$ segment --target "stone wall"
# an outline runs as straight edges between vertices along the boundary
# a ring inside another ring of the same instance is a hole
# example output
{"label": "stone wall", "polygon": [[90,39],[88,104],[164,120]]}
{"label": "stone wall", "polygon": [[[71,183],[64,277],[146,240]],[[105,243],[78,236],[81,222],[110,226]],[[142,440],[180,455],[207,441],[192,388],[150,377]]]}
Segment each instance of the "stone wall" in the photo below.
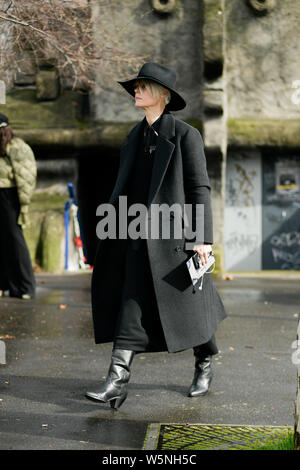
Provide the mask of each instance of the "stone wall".
{"label": "stone wall", "polygon": [[228,114],[230,118],[245,118],[249,117],[279,119],[286,119],[299,118],[300,108],[292,100],[292,96],[295,91],[292,87],[294,81],[300,79],[299,65],[300,45],[300,31],[299,27],[300,15],[300,3],[294,0],[259,2],[273,6],[261,16],[250,5],[249,0],[226,0],[226,64],[227,86]]}
{"label": "stone wall", "polygon": [[[18,71],[12,75],[14,89],[9,92],[6,106],[0,110],[9,114],[19,135],[41,151],[38,159],[44,160],[43,153],[50,148],[58,150],[57,159],[76,158],[83,148],[104,149],[105,159],[121,146],[130,128],[145,115],[135,108],[132,99],[117,82],[135,75],[145,61],[159,61],[173,68],[178,74],[177,88],[187,101],[187,108],[174,114],[179,118],[186,120],[199,129],[203,135],[212,190],[216,249],[220,257],[219,266],[222,266],[224,239],[224,215],[226,160],[232,149],[253,149],[256,155],[260,147],[275,147],[299,149],[300,109],[298,101],[293,98],[299,78],[298,61],[300,45],[299,30],[300,8],[298,2],[273,0],[135,0],[107,2],[95,0],[92,14],[96,40],[102,51],[96,75],[96,86],[89,98],[59,87],[58,78],[54,69]],[[106,56],[112,52],[119,58],[125,50],[127,51],[126,61],[107,62]],[[72,150],[66,156],[65,149]],[[49,210],[54,209],[49,201]],[[56,264],[61,267],[61,259]],[[60,203],[58,213],[62,208]]]}
{"label": "stone wall", "polygon": [[[250,270],[271,269],[266,267],[266,254],[268,250],[268,237],[271,231],[287,230],[282,221],[272,225],[266,213],[264,168],[267,148],[275,158],[288,159],[288,155],[300,155],[300,105],[299,92],[300,88],[298,59],[300,48],[300,31],[298,26],[300,17],[300,4],[291,0],[284,2],[277,0],[227,0],[225,11],[225,27],[224,42],[225,60],[227,131],[227,191],[226,196],[224,249],[225,253],[225,269],[246,271]],[[230,190],[234,190],[232,180],[236,186],[238,198],[233,205]],[[289,219],[293,210],[289,208]],[[296,225],[290,230],[297,230]],[[240,170],[244,172],[237,175]]]}
{"label": "stone wall", "polygon": [[143,111],[136,109],[133,100],[116,81],[134,77],[142,64],[146,61],[158,61],[174,69],[177,74],[177,89],[185,97],[187,104],[185,109],[174,114],[177,118],[186,120],[200,129],[205,142],[209,175],[212,187],[212,203],[215,221],[214,229],[215,243],[215,251],[218,258],[218,265],[222,266],[223,207],[224,185],[224,158],[226,143],[226,124],[225,119],[223,67],[224,62],[223,39],[224,34],[223,9],[223,0],[176,0],[169,0],[164,2],[151,0],[129,0],[125,2],[118,0],[112,3],[110,8],[103,8],[99,0],[94,11],[96,37],[101,43],[103,31],[114,33],[115,42],[111,45],[128,48],[136,59],[122,67],[116,68],[107,73],[99,72],[95,92],[92,98],[92,107],[95,119],[102,122],[107,121],[120,122],[141,120],[144,116]]}
{"label": "stone wall", "polygon": [[[68,183],[72,182],[76,189],[77,175],[77,158],[81,148],[88,139],[91,130],[84,122],[82,110],[84,97],[76,92],[69,90],[60,90],[58,84],[58,77],[54,70],[45,70],[31,77],[31,83],[29,87],[26,81],[19,82],[18,86],[9,90],[6,96],[6,103],[1,108],[1,112],[9,116],[10,122],[17,135],[25,140],[33,149],[37,163],[37,184],[29,210],[28,223],[24,229],[24,233],[29,249],[33,265],[36,271],[42,270],[48,272],[63,272],[65,267],[65,246],[66,236],[64,216],[65,203],[69,200]],[[76,249],[70,238],[69,249],[69,265],[72,270],[78,268]]]}
{"label": "stone wall", "polygon": [[[97,75],[97,86],[93,101],[94,117],[100,121],[110,121],[119,122],[139,120],[144,116],[143,112],[135,109],[132,99],[116,81],[134,77],[145,60],[161,62],[177,71],[177,89],[185,98],[187,102],[187,108],[175,114],[178,118],[187,119],[201,119],[202,113],[203,58],[202,53],[202,1],[196,0],[182,0],[162,2],[146,0],[117,0],[110,3],[109,7],[102,7],[103,1],[95,1],[96,6],[94,11],[95,31],[97,40],[101,42],[104,34],[109,35],[109,46],[118,52],[118,48],[129,50],[133,58],[130,64],[119,65],[104,73],[103,64]],[[161,12],[156,6],[161,3],[169,3],[171,7],[167,13]]]}
{"label": "stone wall", "polygon": [[[65,224],[65,204],[69,201],[70,197],[68,193],[68,183],[71,181],[76,189],[77,171],[77,164],[76,159],[68,158],[64,158],[62,153],[61,158],[57,159],[45,158],[37,160],[37,184],[29,209],[28,221],[24,229],[24,234],[35,270],[40,270],[48,272],[57,273],[61,272],[65,269],[66,261],[65,257],[66,253],[65,247],[67,235],[69,242],[68,264],[72,271],[75,269],[74,262],[74,257],[76,257],[76,250],[71,237],[73,233],[72,221],[70,220],[67,230]],[[76,268],[79,269],[78,262]]]}

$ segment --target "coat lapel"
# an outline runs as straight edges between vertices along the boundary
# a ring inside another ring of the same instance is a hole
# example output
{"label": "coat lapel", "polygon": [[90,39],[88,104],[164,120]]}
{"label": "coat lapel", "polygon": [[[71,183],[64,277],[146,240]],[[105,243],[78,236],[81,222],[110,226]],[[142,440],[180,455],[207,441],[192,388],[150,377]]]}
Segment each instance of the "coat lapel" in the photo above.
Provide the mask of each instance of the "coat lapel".
{"label": "coat lapel", "polygon": [[147,206],[149,208],[157,193],[160,187],[175,147],[174,143],[170,141],[175,135],[175,119],[173,115],[167,113],[162,116],[161,121],[159,128],[157,142],[156,151],[155,151],[153,167],[148,197],[148,202]]}
{"label": "coat lapel", "polygon": [[[150,205],[154,199],[159,189],[171,158],[175,146],[173,142],[169,141],[175,136],[175,117],[169,113],[165,113],[162,117],[158,133],[157,144],[155,153],[151,180],[148,197],[148,202],[147,206],[150,207]],[[140,137],[145,124],[145,117],[141,122],[136,125],[128,136],[128,139],[126,143],[122,148],[120,154],[120,159],[122,167],[117,179],[114,190],[110,199],[110,203],[113,204],[125,188],[138,148]]]}
{"label": "coat lapel", "polygon": [[109,202],[113,204],[124,189],[128,180],[138,148],[139,142],[144,125],[145,118],[141,122],[136,125],[129,134],[127,138],[127,141],[120,151],[120,164],[121,166],[115,186]]}

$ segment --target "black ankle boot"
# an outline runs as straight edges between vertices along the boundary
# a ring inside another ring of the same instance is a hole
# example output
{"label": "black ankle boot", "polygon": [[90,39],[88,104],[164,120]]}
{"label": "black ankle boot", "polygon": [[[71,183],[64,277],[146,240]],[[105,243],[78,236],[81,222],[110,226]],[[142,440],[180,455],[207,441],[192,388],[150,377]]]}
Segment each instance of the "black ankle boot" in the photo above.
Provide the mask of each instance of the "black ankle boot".
{"label": "black ankle boot", "polygon": [[197,358],[197,354],[195,351],[195,370],[194,377],[193,381],[189,390],[188,396],[191,397],[203,396],[208,392],[211,381],[213,376],[212,371],[211,365],[212,361],[212,356],[208,356],[204,357],[198,356]]}
{"label": "black ankle boot", "polygon": [[130,366],[135,352],[129,350],[113,349],[111,362],[107,377],[104,384],[98,391],[92,392],[86,392],[86,397],[91,400],[105,403],[109,402],[111,407],[115,409],[120,407],[127,397],[127,386],[130,376]]}

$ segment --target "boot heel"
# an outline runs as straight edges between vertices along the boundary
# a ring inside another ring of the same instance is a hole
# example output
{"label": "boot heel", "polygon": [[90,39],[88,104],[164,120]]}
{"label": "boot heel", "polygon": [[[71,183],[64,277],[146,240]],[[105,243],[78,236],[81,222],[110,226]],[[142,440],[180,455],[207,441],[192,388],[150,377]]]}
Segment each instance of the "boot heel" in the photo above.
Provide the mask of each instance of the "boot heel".
{"label": "boot heel", "polygon": [[112,409],[116,409],[117,410],[123,403],[126,399],[127,397],[127,393],[126,393],[120,397],[117,398],[110,401],[110,405]]}

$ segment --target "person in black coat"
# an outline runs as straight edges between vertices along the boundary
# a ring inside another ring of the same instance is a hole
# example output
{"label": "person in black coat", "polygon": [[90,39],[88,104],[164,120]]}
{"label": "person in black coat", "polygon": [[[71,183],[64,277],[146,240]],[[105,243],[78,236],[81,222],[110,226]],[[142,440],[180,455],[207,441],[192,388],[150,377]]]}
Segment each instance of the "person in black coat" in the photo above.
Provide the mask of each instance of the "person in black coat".
{"label": "person in black coat", "polygon": [[[199,396],[207,394],[212,378],[212,356],[218,353],[214,334],[220,321],[226,317],[225,309],[209,272],[203,276],[200,289],[193,286],[185,262],[197,251],[203,264],[207,264],[213,242],[213,227],[210,197],[210,188],[202,139],[198,130],[181,120],[175,119],[170,112],[183,109],[186,103],[175,89],[176,77],[174,71],[158,63],[150,62],[143,65],[137,77],[119,83],[134,97],[136,107],[144,110],[146,117],[132,129],[121,152],[119,173],[108,206],[118,222],[116,232],[104,232],[103,227],[109,225],[110,219],[101,219],[96,229],[99,240],[92,278],[92,305],[95,343],[113,342],[112,359],[106,380],[99,390],[85,393],[87,398],[99,402],[109,402],[112,408],[118,409],[127,397],[127,386],[130,376],[130,368],[135,353],[160,351],[176,352],[193,348],[195,359],[195,370],[194,377],[187,396]],[[157,228],[156,209],[162,209],[162,224]],[[146,209],[142,217],[134,219],[136,207]],[[97,215],[104,215],[106,206],[97,210]],[[124,217],[126,211],[126,235],[124,235]],[[186,218],[185,207],[192,208]],[[178,208],[183,209],[178,218]],[[170,231],[163,232],[167,225]],[[136,228],[138,219],[140,231]],[[197,209],[204,208],[204,213]]]}

